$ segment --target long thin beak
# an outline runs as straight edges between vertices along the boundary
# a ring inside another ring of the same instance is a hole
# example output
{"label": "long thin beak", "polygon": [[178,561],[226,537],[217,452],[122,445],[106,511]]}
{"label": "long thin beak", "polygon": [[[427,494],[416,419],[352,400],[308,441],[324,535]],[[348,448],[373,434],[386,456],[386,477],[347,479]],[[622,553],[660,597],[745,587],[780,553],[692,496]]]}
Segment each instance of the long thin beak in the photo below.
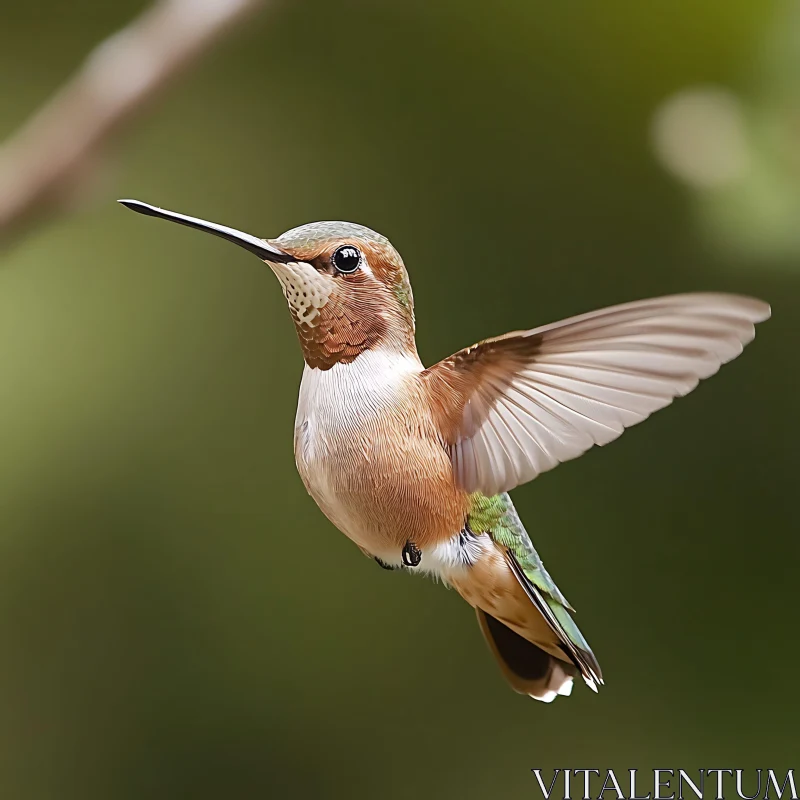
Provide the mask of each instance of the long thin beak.
{"label": "long thin beak", "polygon": [[240,246],[256,255],[261,259],[268,262],[286,263],[298,260],[297,259],[263,240],[251,235],[229,227],[153,206],[133,199],[122,199],[117,202],[138,213],[164,219],[218,236]]}

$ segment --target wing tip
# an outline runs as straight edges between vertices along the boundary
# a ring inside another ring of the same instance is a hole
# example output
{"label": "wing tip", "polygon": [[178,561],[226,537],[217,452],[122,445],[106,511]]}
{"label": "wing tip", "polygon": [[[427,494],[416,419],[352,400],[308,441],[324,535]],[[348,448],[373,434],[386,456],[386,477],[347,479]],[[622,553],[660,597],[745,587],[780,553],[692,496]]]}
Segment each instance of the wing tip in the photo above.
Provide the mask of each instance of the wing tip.
{"label": "wing tip", "polygon": [[749,312],[748,318],[754,325],[768,320],[771,316],[772,311],[769,303],[758,298],[745,295],[732,294],[724,296],[730,298],[739,309]]}

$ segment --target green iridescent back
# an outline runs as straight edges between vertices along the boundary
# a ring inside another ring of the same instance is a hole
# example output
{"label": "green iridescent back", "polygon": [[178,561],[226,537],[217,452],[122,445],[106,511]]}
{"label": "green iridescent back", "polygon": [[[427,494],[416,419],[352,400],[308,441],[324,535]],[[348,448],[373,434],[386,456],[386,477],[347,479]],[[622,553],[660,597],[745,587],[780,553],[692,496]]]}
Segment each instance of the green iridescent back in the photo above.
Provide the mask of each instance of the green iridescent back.
{"label": "green iridescent back", "polygon": [[545,568],[528,535],[507,492],[488,498],[479,492],[470,495],[469,528],[476,533],[488,533],[494,541],[506,548],[512,553],[528,581],[542,593],[544,600],[560,628],[560,635],[568,638],[571,642],[587,659],[598,675],[600,671],[591,649],[569,613],[572,608]]}

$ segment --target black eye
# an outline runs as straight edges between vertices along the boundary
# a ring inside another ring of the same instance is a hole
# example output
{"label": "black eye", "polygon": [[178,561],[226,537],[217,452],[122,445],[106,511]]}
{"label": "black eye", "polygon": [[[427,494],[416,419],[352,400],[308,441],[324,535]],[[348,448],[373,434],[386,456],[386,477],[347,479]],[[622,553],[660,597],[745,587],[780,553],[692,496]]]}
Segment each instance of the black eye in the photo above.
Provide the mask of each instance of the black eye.
{"label": "black eye", "polygon": [[350,274],[356,271],[360,267],[362,257],[360,251],[355,247],[351,245],[345,245],[337,249],[332,256],[332,262],[335,268],[341,273]]}

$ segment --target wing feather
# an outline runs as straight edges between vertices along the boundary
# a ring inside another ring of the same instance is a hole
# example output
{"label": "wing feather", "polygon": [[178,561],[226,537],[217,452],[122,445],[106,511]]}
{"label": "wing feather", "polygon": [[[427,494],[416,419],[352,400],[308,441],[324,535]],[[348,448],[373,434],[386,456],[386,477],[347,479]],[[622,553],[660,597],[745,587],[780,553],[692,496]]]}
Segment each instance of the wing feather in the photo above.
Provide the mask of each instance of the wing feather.
{"label": "wing feather", "polygon": [[754,337],[754,324],[770,317],[769,305],[751,298],[724,294],[685,294],[634,302],[574,317],[560,322],[487,340],[446,359],[423,373],[433,407],[438,412],[443,437],[449,448],[457,482],[465,489],[492,495],[508,490],[569,459],[575,458],[593,445],[607,444],[628,428],[696,387],[699,381],[714,374],[722,364],[735,358]]}

